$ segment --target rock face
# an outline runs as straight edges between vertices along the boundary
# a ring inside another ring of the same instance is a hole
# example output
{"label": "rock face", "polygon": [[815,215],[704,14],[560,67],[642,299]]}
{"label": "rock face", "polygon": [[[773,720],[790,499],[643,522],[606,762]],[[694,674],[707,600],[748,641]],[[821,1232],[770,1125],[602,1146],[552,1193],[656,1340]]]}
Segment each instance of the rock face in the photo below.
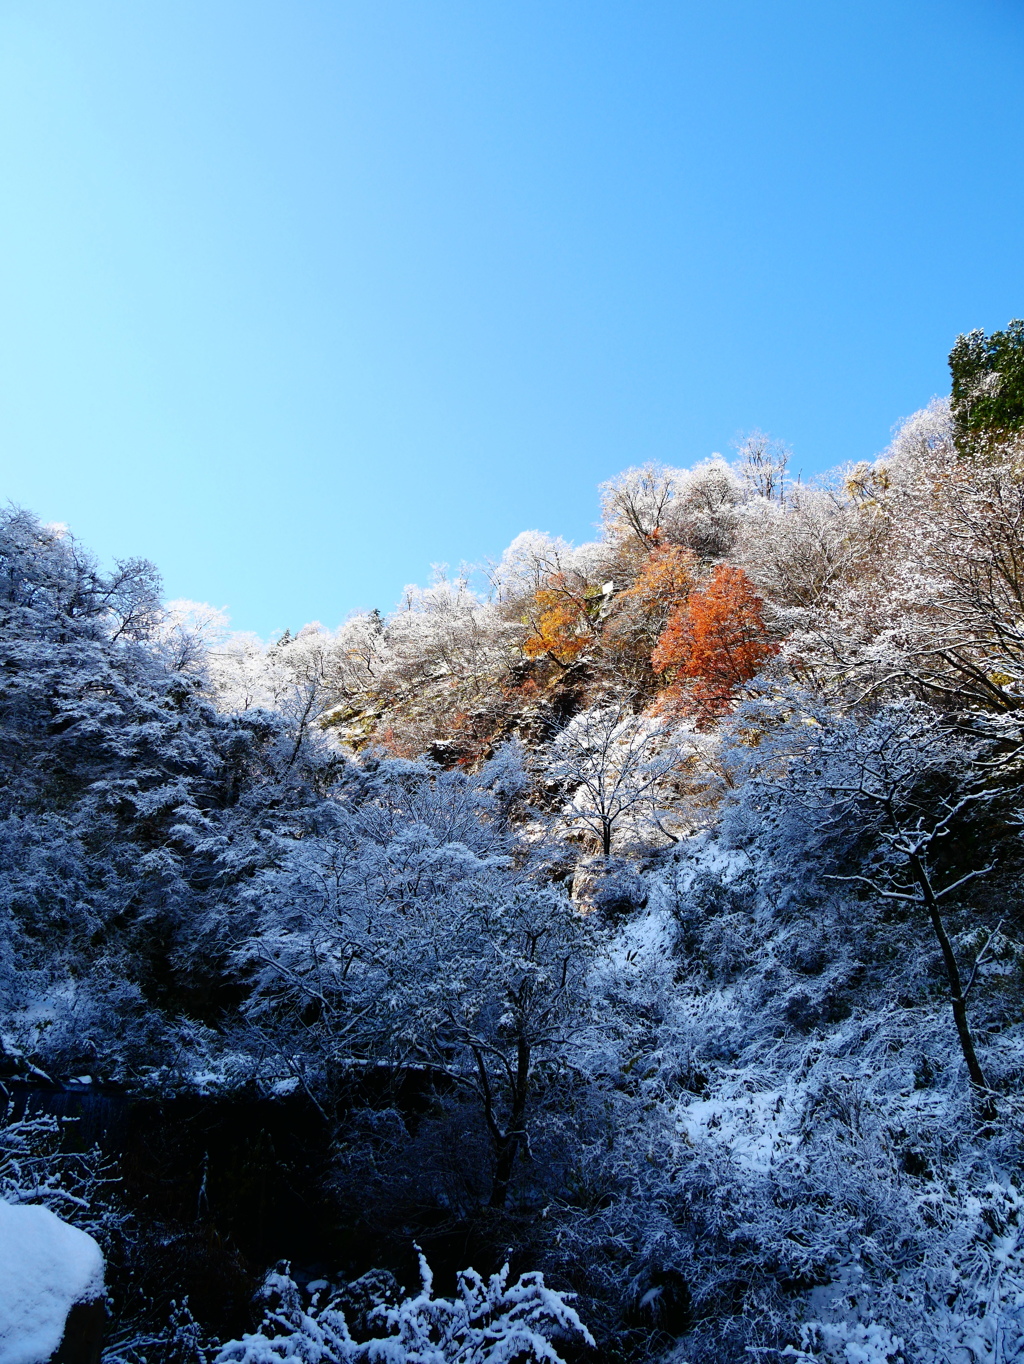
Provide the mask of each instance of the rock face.
{"label": "rock face", "polygon": [[93,1364],[98,1361],[104,1318],[103,1293],[103,1256],[94,1238],[66,1223],[44,1207],[12,1205],[0,1200],[0,1364]]}

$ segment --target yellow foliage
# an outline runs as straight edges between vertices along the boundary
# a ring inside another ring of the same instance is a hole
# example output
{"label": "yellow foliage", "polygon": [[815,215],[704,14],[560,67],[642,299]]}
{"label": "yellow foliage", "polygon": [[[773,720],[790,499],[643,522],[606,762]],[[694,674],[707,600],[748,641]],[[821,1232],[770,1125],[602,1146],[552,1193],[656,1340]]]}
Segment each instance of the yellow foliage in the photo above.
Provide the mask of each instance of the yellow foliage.
{"label": "yellow foliage", "polygon": [[558,574],[549,579],[549,586],[534,593],[532,613],[526,618],[533,632],[524,642],[523,649],[527,657],[549,656],[566,667],[593,642],[595,635],[594,625],[595,603],[600,597],[585,588],[582,592],[571,588],[564,575]]}

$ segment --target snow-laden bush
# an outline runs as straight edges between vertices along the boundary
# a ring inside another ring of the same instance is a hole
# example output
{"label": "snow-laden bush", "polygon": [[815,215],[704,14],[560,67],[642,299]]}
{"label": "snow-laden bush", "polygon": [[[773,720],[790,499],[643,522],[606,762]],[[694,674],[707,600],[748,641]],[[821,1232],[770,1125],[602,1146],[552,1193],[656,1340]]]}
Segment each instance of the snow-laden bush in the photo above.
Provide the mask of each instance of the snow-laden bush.
{"label": "snow-laden bush", "polygon": [[192,1315],[186,1298],[180,1303],[172,1302],[168,1319],[154,1330],[131,1325],[114,1334],[103,1351],[102,1364],[207,1364],[216,1345],[210,1342],[207,1335]]}
{"label": "snow-laden bush", "polygon": [[832,1283],[810,1293],[808,1307],[816,1316],[801,1327],[802,1358],[820,1364],[904,1364],[908,1361],[941,1361],[947,1364],[1003,1364],[1024,1358],[1024,1199],[1012,1185],[993,1182],[978,1193],[946,1198],[945,1227],[919,1263],[909,1265],[888,1284],[873,1283],[862,1263],[848,1263]]}
{"label": "snow-laden bush", "polygon": [[63,1132],[65,1124],[75,1120],[60,1120],[52,1115],[36,1114],[8,1120],[0,1116],[0,1200],[13,1205],[30,1204],[44,1206],[63,1220],[92,1235],[108,1250],[122,1233],[126,1219],[114,1195],[115,1180],[110,1166],[96,1147],[82,1153],[64,1149]]}
{"label": "snow-laden bush", "polygon": [[540,1272],[525,1273],[510,1286],[508,1265],[486,1280],[471,1268],[460,1272],[454,1299],[434,1298],[431,1268],[420,1254],[421,1292],[394,1305],[382,1300],[367,1313],[367,1322],[380,1333],[365,1341],[355,1341],[336,1297],[321,1305],[316,1294],[308,1307],[303,1306],[301,1295],[285,1264],[268,1274],[263,1291],[269,1305],[259,1331],[223,1345],[214,1364],[378,1364],[495,1364],[562,1363],[553,1341],[577,1336],[591,1346],[595,1341],[563,1294],[547,1287]]}

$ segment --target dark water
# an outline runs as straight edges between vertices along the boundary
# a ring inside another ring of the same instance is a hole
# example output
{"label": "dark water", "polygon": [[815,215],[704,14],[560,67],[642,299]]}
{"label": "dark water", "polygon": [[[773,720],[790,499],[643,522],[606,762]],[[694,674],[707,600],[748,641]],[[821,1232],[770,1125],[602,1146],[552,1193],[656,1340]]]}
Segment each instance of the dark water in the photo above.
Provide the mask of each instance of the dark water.
{"label": "dark water", "polygon": [[437,1097],[429,1078],[420,1072],[379,1071],[354,1078],[331,1121],[301,1093],[275,1098],[248,1093],[146,1095],[108,1085],[48,1084],[17,1078],[2,1081],[0,1116],[51,1115],[64,1121],[64,1148],[72,1152],[98,1148],[109,1163],[115,1199],[132,1218],[121,1253],[108,1256],[108,1284],[121,1301],[149,1299],[155,1315],[186,1296],[197,1318],[223,1339],[253,1326],[253,1294],[268,1267],[287,1259],[297,1281],[351,1279],[375,1267],[388,1268],[408,1287],[419,1286],[414,1239],[420,1239],[431,1261],[439,1291],[452,1291],[457,1270],[473,1262],[483,1273],[498,1268],[508,1241],[493,1253],[468,1225],[453,1228],[449,1217],[421,1220],[414,1230],[368,1228],[365,1216],[330,1193],[337,1132],[350,1108],[397,1108],[412,1126]]}
{"label": "dark water", "polygon": [[47,1114],[65,1120],[64,1145],[67,1150],[101,1149],[116,1177],[115,1198],[132,1215],[134,1248],[127,1246],[122,1265],[112,1264],[115,1291],[151,1298],[157,1305],[187,1296],[196,1315],[217,1332],[237,1331],[250,1325],[252,1292],[266,1268],[282,1258],[293,1261],[299,1277],[328,1273],[332,1278],[348,1270],[353,1253],[343,1222],[322,1189],[331,1154],[331,1137],[321,1114],[301,1097],[270,1099],[232,1095],[175,1095],[153,1099],[92,1086],[49,1086],[7,1081],[9,1116]]}

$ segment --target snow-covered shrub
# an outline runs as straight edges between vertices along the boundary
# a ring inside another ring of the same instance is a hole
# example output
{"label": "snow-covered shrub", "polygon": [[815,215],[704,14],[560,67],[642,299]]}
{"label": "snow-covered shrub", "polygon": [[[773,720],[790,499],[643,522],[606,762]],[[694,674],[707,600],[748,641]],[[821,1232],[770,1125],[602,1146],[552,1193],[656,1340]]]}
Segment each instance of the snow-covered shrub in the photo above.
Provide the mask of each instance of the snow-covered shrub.
{"label": "snow-covered shrub", "polygon": [[841,1321],[836,1323],[826,1324],[815,1322],[801,1328],[801,1350],[789,1345],[785,1353],[786,1357],[809,1364],[906,1364],[903,1339],[890,1333],[886,1328],[875,1323]]}
{"label": "snow-covered shrub", "polygon": [[0,1120],[0,1198],[10,1204],[39,1204],[97,1238],[107,1248],[122,1230],[125,1219],[115,1199],[116,1180],[110,1165],[96,1148],[83,1152],[64,1149],[62,1121],[50,1115],[29,1115],[16,1120]]}
{"label": "snow-covered shrub", "polygon": [[526,1273],[510,1285],[508,1265],[486,1280],[470,1268],[459,1273],[456,1297],[449,1299],[434,1297],[431,1270],[420,1254],[421,1291],[397,1303],[382,1301],[367,1314],[377,1333],[365,1341],[354,1340],[344,1312],[333,1298],[321,1305],[316,1297],[304,1307],[301,1294],[284,1264],[267,1276],[263,1295],[271,1301],[260,1330],[223,1346],[214,1364],[377,1364],[562,1364],[555,1342],[576,1337],[593,1346],[594,1340],[565,1295],[547,1287],[541,1273]]}
{"label": "snow-covered shrub", "polygon": [[939,1233],[917,1261],[909,1263],[888,1282],[878,1282],[860,1259],[843,1265],[833,1282],[811,1291],[806,1301],[809,1318],[800,1327],[801,1358],[827,1364],[908,1364],[912,1361],[940,1361],[950,1364],[1000,1364],[1024,1358],[1024,1199],[1009,1183],[994,1183],[959,1200],[934,1188],[930,1201],[940,1217]]}
{"label": "snow-covered shrub", "polygon": [[172,1302],[169,1317],[165,1323],[152,1330],[133,1325],[116,1332],[106,1345],[102,1357],[102,1364],[207,1364],[217,1346],[196,1321],[185,1298],[181,1303]]}

